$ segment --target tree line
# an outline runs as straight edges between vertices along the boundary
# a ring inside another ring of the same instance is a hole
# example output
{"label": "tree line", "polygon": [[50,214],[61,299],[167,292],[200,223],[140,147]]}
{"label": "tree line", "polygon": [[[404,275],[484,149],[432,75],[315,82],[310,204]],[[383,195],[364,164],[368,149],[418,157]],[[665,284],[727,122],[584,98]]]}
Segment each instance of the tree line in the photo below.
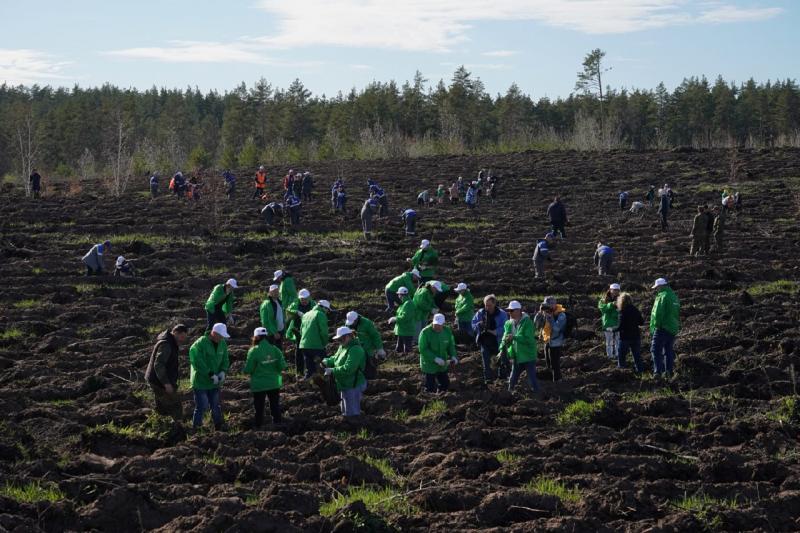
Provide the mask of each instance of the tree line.
{"label": "tree line", "polygon": [[244,82],[229,92],[169,89],[124,89],[107,84],[96,88],[66,88],[0,85],[0,173],[26,177],[34,166],[56,176],[136,175],[154,171],[168,173],[187,168],[251,168],[260,163],[311,162],[326,159],[400,158],[442,154],[494,153],[535,149],[567,149],[590,150],[619,149],[645,150],[689,146],[697,148],[800,146],[800,88],[795,80],[733,83],[718,78],[712,84],[704,77],[688,77],[670,93],[662,83],[652,90],[611,88],[601,82],[603,53],[595,49],[585,60],[574,93],[565,98],[534,100],[513,83],[504,94],[489,95],[483,83],[462,66],[455,71],[449,83],[429,84],[420,72],[404,84],[378,82],[331,97],[314,95],[297,79],[286,89],[275,87],[263,78],[249,87]]}

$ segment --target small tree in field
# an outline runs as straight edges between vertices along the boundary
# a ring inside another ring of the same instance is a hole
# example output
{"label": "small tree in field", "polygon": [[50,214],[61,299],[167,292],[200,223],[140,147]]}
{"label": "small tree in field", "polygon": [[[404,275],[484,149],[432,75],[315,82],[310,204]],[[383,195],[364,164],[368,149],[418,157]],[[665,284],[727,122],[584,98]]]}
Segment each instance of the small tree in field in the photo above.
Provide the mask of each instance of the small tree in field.
{"label": "small tree in field", "polygon": [[603,105],[604,99],[603,85],[602,78],[605,73],[611,70],[611,67],[603,69],[603,59],[607,53],[599,49],[595,49],[585,56],[583,63],[583,71],[577,73],[578,78],[575,87],[575,91],[581,91],[587,95],[595,95],[598,99],[600,110],[600,129],[601,133],[605,133],[604,114],[604,109]]}
{"label": "small tree in field", "polygon": [[240,166],[249,169],[258,166],[258,150],[252,137],[246,140],[246,142],[238,156],[238,162]]}
{"label": "small tree in field", "polygon": [[111,173],[107,181],[110,191],[117,197],[121,196],[125,191],[130,180],[132,172],[132,163],[133,159],[129,145],[130,129],[126,119],[121,110],[117,110],[114,115],[113,132],[114,144],[110,149],[108,153],[108,167]]}
{"label": "small tree in field", "polygon": [[212,158],[210,153],[202,146],[198,146],[191,151],[188,159],[188,163],[191,168],[196,171],[201,171],[210,168],[212,164]]}
{"label": "small tree in field", "polygon": [[13,127],[13,143],[16,149],[19,159],[21,175],[20,177],[28,197],[31,193],[29,177],[32,173],[34,161],[38,154],[41,137],[40,132],[37,126],[33,113],[32,105],[28,104],[19,108],[16,112],[16,117]]}

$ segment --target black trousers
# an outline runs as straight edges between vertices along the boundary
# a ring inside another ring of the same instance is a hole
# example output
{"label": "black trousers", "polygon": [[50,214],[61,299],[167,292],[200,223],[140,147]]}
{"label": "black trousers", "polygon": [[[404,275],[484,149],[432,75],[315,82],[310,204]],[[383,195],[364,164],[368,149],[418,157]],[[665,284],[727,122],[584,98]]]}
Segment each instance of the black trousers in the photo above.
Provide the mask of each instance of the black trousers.
{"label": "black trousers", "polygon": [[255,412],[255,427],[260,427],[263,425],[265,402],[267,398],[269,399],[270,411],[273,423],[281,423],[282,420],[279,395],[280,389],[271,389],[273,390],[253,392],[253,397]]}
{"label": "black trousers", "polygon": [[562,354],[562,347],[551,347],[549,344],[545,346],[545,352],[546,368],[551,370],[552,374],[552,380],[555,382],[561,380],[560,359]]}

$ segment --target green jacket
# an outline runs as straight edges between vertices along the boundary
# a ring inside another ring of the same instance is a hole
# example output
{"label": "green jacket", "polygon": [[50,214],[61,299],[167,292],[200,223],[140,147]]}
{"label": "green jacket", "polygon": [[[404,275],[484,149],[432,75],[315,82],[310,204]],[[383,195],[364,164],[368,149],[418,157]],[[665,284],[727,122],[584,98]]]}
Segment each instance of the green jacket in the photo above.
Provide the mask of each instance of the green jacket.
{"label": "green jacket", "polygon": [[356,326],[357,337],[365,352],[367,357],[373,357],[378,350],[383,349],[383,342],[380,334],[375,326],[374,322],[362,316],[359,316],[357,327]]}
{"label": "green jacket", "polygon": [[432,247],[430,246],[424,250],[419,248],[412,258],[412,265],[420,271],[420,273],[423,278],[432,278],[435,274],[435,268],[438,263],[438,252]]}
{"label": "green jacket", "polygon": [[[269,335],[273,335],[282,332],[278,330],[278,324],[276,315],[270,298],[266,298],[260,305],[259,311],[262,327],[266,328]],[[284,326],[283,330],[285,330],[286,323],[284,321]]]}
{"label": "green jacket", "polygon": [[339,392],[355,388],[366,382],[364,374],[366,362],[366,355],[363,348],[357,340],[352,340],[347,347],[340,346],[334,355],[323,360],[326,367],[333,368],[333,374],[336,381],[336,385]]}
{"label": "green jacket", "polygon": [[320,305],[315,305],[312,310],[304,314],[301,321],[301,336],[299,348],[304,349],[325,349],[329,341],[328,320],[326,313]]}
{"label": "green jacket", "polygon": [[210,390],[218,388],[218,385],[214,385],[209,374],[216,374],[222,371],[227,372],[229,368],[230,364],[227,342],[223,339],[215,346],[209,335],[203,335],[190,347],[189,354],[191,388],[199,390]]}
{"label": "green jacket", "polygon": [[233,310],[235,299],[234,292],[232,291],[228,294],[225,293],[225,284],[218,284],[213,289],[205,305],[205,310],[210,313],[213,313],[217,307],[221,306],[222,311],[227,317]]}
{"label": "green jacket", "polygon": [[272,390],[281,388],[282,384],[282,370],[286,369],[287,365],[282,352],[279,348],[271,344],[266,340],[262,340],[258,345],[250,348],[247,354],[246,362],[242,372],[250,376],[250,391],[257,392]]}
{"label": "green jacket", "polygon": [[409,296],[398,308],[396,312],[396,321],[394,329],[395,336],[403,336],[412,337],[415,335],[416,331],[415,323],[417,322],[416,317],[416,310],[414,303]]}
{"label": "green jacket", "polygon": [[410,272],[406,272],[394,278],[385,286],[385,290],[389,291],[396,294],[397,290],[401,287],[405,287],[409,290],[409,294],[413,294],[416,288],[416,284],[414,282],[413,276]]}
{"label": "green jacket", "polygon": [[603,330],[610,328],[618,328],[619,324],[619,313],[614,301],[606,303],[604,298],[600,298],[598,302],[598,308],[601,314],[601,325]]}
{"label": "green jacket", "polygon": [[288,321],[288,308],[298,301],[298,296],[297,291],[293,277],[287,276],[280,282],[279,297],[283,306],[286,324]]}
{"label": "green jacket", "polygon": [[[432,374],[447,371],[450,359],[456,356],[454,335],[449,327],[445,326],[441,332],[436,332],[431,324],[421,331],[418,342],[418,346],[420,354],[420,367],[422,372],[426,374]],[[437,365],[435,361],[437,357],[442,359],[446,362],[444,366]]]}
{"label": "green jacket", "polygon": [[417,290],[413,297],[413,301],[415,308],[417,321],[423,321],[427,320],[435,306],[433,293],[426,285]]}
{"label": "green jacket", "polygon": [[662,329],[675,336],[680,330],[680,321],[679,317],[680,309],[680,304],[677,295],[670,287],[667,287],[656,295],[650,318],[650,330],[652,334],[657,329]]}
{"label": "green jacket", "polygon": [[459,322],[471,322],[472,319],[475,313],[474,308],[474,298],[472,294],[469,290],[466,290],[457,297],[455,301],[455,311],[456,317]]}
{"label": "green jacket", "polygon": [[[524,312],[517,326],[511,318],[505,322],[503,339],[500,345],[500,351],[505,349],[509,358],[521,364],[537,360],[538,350],[536,338],[536,334],[532,319]],[[513,340],[508,339],[513,335]]]}
{"label": "green jacket", "polygon": [[303,306],[299,299],[291,305],[286,308],[290,318],[285,330],[285,337],[292,342],[298,343],[300,339],[300,330],[302,317],[297,314],[300,310],[304,314],[312,309],[317,304],[313,299],[309,299],[307,304]]}

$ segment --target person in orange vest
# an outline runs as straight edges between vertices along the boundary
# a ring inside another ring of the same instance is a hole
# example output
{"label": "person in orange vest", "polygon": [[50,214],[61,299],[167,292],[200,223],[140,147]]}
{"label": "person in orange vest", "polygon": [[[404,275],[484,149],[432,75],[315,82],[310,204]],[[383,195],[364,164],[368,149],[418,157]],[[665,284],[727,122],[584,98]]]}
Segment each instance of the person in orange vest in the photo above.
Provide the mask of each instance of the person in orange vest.
{"label": "person in orange vest", "polygon": [[255,179],[255,190],[252,198],[260,198],[265,195],[265,191],[267,176],[264,166],[260,166],[256,174]]}

